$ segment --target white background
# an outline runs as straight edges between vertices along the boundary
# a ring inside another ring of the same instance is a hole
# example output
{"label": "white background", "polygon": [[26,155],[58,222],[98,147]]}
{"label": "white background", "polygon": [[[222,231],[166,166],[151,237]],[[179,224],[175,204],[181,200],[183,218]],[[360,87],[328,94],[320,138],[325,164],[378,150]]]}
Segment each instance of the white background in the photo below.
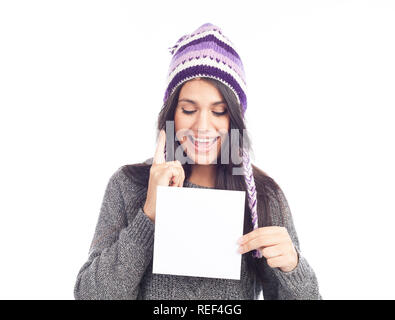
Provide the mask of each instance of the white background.
{"label": "white background", "polygon": [[78,271],[86,260],[108,178],[121,166],[142,161],[152,156],[155,148],[155,127],[165,88],[166,75],[171,56],[167,49],[183,35],[208,22],[218,25],[235,44],[245,66],[248,86],[247,126],[253,141],[255,164],[274,178],[284,190],[290,205],[303,253],[317,274],[323,299],[394,299],[394,205],[395,154],[394,150],[395,64],[395,5],[393,1],[249,1],[242,4],[237,1],[70,1],[0,1],[0,135],[1,139],[0,194],[0,299],[73,299],[73,289]]}

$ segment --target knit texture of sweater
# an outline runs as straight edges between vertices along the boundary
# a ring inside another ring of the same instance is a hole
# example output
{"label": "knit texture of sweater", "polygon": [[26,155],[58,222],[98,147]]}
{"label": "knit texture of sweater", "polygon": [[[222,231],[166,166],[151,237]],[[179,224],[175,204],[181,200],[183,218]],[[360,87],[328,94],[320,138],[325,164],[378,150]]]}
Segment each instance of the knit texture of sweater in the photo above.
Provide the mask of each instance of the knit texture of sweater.
{"label": "knit texture of sweater", "polygon": [[[142,187],[133,181],[120,167],[110,178],[105,191],[96,228],[88,255],[88,259],[79,270],[74,288],[74,299],[94,300],[101,299],[160,300],[230,300],[257,300],[262,291],[265,300],[323,299],[320,294],[316,275],[300,251],[299,242],[287,201],[281,189],[278,193],[269,194],[269,203],[273,217],[273,225],[284,226],[290,235],[299,258],[297,267],[289,272],[284,272],[277,268],[272,268],[264,262],[264,278],[262,282],[247,266],[246,253],[242,257],[240,280],[194,277],[152,273],[155,223],[149,219],[143,210],[147,190],[147,186]],[[209,188],[194,184],[185,179],[183,187],[194,188]],[[279,217],[283,214],[284,220]]]}

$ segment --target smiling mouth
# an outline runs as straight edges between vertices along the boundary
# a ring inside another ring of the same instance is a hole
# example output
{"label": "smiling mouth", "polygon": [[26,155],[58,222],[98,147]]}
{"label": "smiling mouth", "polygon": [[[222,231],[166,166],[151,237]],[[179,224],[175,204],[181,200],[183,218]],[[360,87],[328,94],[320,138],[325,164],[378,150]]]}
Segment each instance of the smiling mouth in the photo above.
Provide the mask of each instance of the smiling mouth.
{"label": "smiling mouth", "polygon": [[206,152],[210,150],[211,148],[219,138],[219,136],[218,136],[211,138],[197,138],[193,136],[189,135],[188,134],[188,138],[193,145],[194,143],[195,148],[197,151]]}

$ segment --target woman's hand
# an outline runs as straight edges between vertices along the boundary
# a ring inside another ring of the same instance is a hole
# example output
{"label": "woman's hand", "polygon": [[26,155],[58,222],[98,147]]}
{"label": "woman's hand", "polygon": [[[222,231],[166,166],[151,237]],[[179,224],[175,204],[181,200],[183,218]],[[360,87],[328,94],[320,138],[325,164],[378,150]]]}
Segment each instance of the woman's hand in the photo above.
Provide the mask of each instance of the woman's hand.
{"label": "woman's hand", "polygon": [[286,272],[294,270],[298,264],[298,255],[296,250],[286,228],[277,226],[271,226],[265,227],[258,228],[243,236],[239,239],[238,244],[240,244],[239,253],[245,253],[257,249],[261,251],[263,256],[267,259],[268,265],[272,268],[280,268],[281,271]]}
{"label": "woman's hand", "polygon": [[185,173],[179,160],[168,162],[166,162],[164,153],[166,138],[165,130],[161,129],[156,150],[153,160],[153,163],[150,169],[150,173],[147,194],[146,201],[142,211],[153,221],[155,221],[156,200],[157,188],[158,185],[165,186],[182,187],[185,177]]}

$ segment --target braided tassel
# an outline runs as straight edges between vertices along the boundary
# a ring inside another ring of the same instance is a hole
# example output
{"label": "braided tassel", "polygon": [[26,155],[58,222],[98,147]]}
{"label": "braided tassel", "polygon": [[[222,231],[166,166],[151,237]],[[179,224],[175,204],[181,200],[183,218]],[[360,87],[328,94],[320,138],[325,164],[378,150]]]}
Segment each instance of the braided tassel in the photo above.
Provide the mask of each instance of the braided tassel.
{"label": "braided tassel", "polygon": [[[249,155],[245,149],[243,149],[243,157],[244,177],[246,182],[248,198],[249,206],[251,210],[251,215],[253,227],[254,230],[258,228],[257,202],[256,191],[255,180],[254,182],[253,172],[251,164]],[[256,249],[252,256],[258,259],[262,257],[261,251]]]}

